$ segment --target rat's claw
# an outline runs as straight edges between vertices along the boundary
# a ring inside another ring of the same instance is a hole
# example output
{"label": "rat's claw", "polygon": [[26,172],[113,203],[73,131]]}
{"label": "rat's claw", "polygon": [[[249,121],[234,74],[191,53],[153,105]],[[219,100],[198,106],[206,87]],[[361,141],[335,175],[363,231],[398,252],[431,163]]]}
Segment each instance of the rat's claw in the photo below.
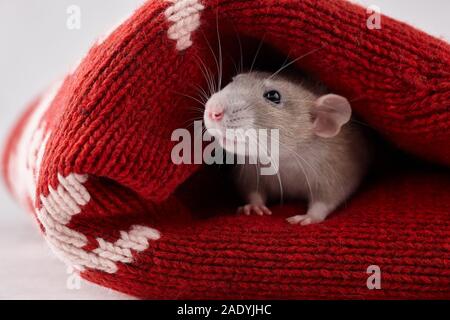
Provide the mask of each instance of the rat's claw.
{"label": "rat's claw", "polygon": [[271,215],[272,213],[270,209],[269,209],[265,206],[261,206],[261,210],[267,215]]}
{"label": "rat's claw", "polygon": [[237,213],[240,214],[244,213],[245,215],[249,215],[253,213],[255,213],[258,215],[263,216],[264,214],[269,215],[273,214],[272,213],[266,206],[262,205],[256,205],[248,204],[244,206],[238,208]]}
{"label": "rat's claw", "polygon": [[317,218],[307,214],[303,215],[298,215],[290,217],[285,220],[291,224],[300,224],[304,226],[305,225],[313,224],[322,222],[324,219]]}

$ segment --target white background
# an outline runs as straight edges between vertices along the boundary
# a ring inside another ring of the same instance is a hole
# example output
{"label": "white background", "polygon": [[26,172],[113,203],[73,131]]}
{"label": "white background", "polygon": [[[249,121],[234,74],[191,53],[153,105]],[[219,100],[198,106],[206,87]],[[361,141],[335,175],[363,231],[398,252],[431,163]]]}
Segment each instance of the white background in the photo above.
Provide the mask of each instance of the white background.
{"label": "white background", "polygon": [[[5,142],[5,136],[27,103],[50,83],[68,71],[86,52],[99,36],[135,9],[144,0],[0,0],[0,147]],[[39,234],[30,215],[16,204],[0,182],[0,299],[88,299],[93,298],[106,299],[124,297],[110,291],[82,282],[80,290],[68,290],[66,286],[67,275],[65,266],[54,258]],[[431,34],[450,40],[450,0],[352,0],[365,6],[377,5],[383,13],[409,23]],[[69,30],[66,26],[67,13],[65,9],[74,4],[81,8],[81,30]]]}

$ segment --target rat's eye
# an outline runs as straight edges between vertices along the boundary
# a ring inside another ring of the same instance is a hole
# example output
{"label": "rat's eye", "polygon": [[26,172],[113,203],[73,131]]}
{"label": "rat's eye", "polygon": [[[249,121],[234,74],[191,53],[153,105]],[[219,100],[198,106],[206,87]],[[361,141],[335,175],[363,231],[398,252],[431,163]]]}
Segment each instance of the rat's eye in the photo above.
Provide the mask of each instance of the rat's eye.
{"label": "rat's eye", "polygon": [[278,104],[281,102],[281,96],[279,92],[275,90],[272,90],[265,92],[264,95],[263,95],[266,100],[268,100],[273,103]]}

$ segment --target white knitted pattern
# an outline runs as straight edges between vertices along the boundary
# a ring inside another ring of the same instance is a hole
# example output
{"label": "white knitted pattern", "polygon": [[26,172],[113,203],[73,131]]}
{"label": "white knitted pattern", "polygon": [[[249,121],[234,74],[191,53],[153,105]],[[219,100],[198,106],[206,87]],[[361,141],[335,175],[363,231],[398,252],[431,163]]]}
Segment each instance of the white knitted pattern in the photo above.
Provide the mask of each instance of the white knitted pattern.
{"label": "white knitted pattern", "polygon": [[[100,270],[110,273],[115,273],[118,269],[117,263],[131,263],[133,259],[132,251],[141,252],[148,248],[150,240],[158,240],[161,236],[157,230],[144,226],[134,225],[127,231],[120,231],[120,238],[113,243],[107,241],[102,238],[97,238],[98,246],[93,252],[85,250],[88,240],[85,235],[68,227],[73,216],[81,213],[83,207],[90,203],[91,197],[84,185],[88,179],[87,175],[71,174],[66,176],[58,175],[59,185],[55,188],[48,186],[48,195],[39,197],[40,207],[35,214],[45,230],[45,237],[52,250],[64,261],[78,270],[89,268]],[[35,204],[36,192],[42,160],[51,134],[43,120],[44,116],[54,99],[62,84],[61,80],[44,96],[28,120],[19,141],[18,145],[9,162],[10,179],[16,196],[24,202]],[[199,0],[166,0],[172,4],[166,9],[165,14],[170,26],[167,32],[169,39],[176,41],[176,48],[180,51],[187,49],[192,45],[191,35],[200,25],[200,12],[205,8]],[[100,38],[96,44],[100,45],[111,32],[107,32],[105,36]],[[110,30],[115,30],[116,26]]]}
{"label": "white knitted pattern", "polygon": [[[161,237],[157,230],[143,226],[132,226],[129,231],[120,231],[120,239],[113,243],[108,242],[101,238],[97,238],[98,248],[93,251],[88,251],[83,248],[89,243],[87,237],[83,234],[68,227],[73,216],[81,213],[83,207],[90,203],[91,197],[84,184],[89,180],[87,175],[72,174],[65,176],[58,174],[57,178],[59,183],[56,188],[48,185],[48,195],[39,197],[39,209],[36,209],[36,214],[45,231],[45,237],[49,245],[58,257],[70,265],[79,270],[90,268],[112,273],[118,270],[117,262],[126,263],[131,263],[133,259],[132,251],[141,252],[148,248],[148,240],[156,240]],[[50,139],[51,133],[47,128],[44,120],[44,116],[61,86],[61,82],[51,88],[48,94],[43,97],[32,114],[28,119],[9,163],[9,178],[12,183],[15,194],[26,204],[31,203],[35,205],[35,199],[40,170],[47,143]]]}
{"label": "white knitted pattern", "polygon": [[200,13],[204,8],[204,7],[199,0],[167,0],[173,4],[165,10],[165,16],[171,25],[168,30],[168,38],[177,42],[176,46],[177,50],[181,51],[186,49],[192,45],[191,35],[200,25]]}
{"label": "white knitted pattern", "polygon": [[97,238],[98,248],[92,251],[87,251],[82,248],[88,243],[87,239],[83,234],[71,229],[66,226],[71,220],[72,216],[81,213],[82,207],[88,204],[91,198],[89,193],[83,184],[87,181],[88,175],[69,174],[65,177],[58,175],[59,186],[55,189],[49,186],[49,193],[47,197],[41,195],[40,199],[43,207],[37,212],[38,218],[44,227],[47,241],[57,256],[70,265],[79,270],[86,268],[90,268],[104,271],[110,273],[115,273],[118,269],[116,262],[131,263],[133,259],[131,250],[139,252],[143,251],[148,248],[148,241],[160,239],[160,235],[157,230],[143,226],[132,226],[129,232],[120,231],[121,238],[114,243],[111,243],[101,238]]}
{"label": "white knitted pattern", "polygon": [[132,256],[131,249],[139,252],[148,248],[148,240],[158,240],[160,236],[159,232],[154,229],[136,225],[131,227],[130,232],[120,231],[121,238],[113,244],[97,237],[97,239],[99,246],[94,252],[100,256],[111,260],[126,263],[132,262]]}

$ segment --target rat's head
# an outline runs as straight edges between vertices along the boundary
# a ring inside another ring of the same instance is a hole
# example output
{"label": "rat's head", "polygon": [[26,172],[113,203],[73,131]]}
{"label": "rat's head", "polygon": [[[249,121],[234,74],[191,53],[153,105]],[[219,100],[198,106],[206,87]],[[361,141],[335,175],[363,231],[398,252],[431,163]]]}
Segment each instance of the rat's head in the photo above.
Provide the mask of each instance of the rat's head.
{"label": "rat's head", "polygon": [[[318,137],[329,138],[338,134],[342,125],[349,121],[351,114],[351,109],[347,100],[343,97],[331,94],[324,95],[323,88],[305,81],[263,72],[251,72],[237,75],[227,86],[220,91],[212,95],[205,105],[204,122],[209,132],[217,138],[222,146],[226,149],[235,152],[235,146],[230,150],[229,146],[234,144],[244,144],[254,149],[257,140],[250,137],[261,129],[271,130],[278,129],[280,146],[293,147],[305,144]],[[240,138],[242,134],[235,135],[234,141],[226,140],[227,134],[231,131],[245,132],[245,137]]]}

